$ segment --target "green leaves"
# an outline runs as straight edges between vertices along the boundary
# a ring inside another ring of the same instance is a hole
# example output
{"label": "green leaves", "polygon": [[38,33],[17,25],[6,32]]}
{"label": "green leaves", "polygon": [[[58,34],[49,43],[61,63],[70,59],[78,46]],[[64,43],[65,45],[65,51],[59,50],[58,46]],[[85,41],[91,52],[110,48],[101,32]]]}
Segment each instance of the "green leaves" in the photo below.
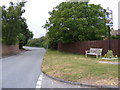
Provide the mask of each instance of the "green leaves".
{"label": "green leaves", "polygon": [[[66,43],[80,41],[96,40],[100,40],[103,39],[103,36],[106,36],[107,32],[107,29],[104,23],[104,13],[100,11],[100,9],[104,9],[99,5],[89,4],[77,2],[64,2],[55,7],[54,10],[51,12],[49,12],[51,16],[49,19],[48,23],[47,23],[46,27],[49,31],[48,34],[49,38],[57,43],[58,42]],[[102,19],[100,18],[98,17],[102,17]]]}
{"label": "green leaves", "polygon": [[2,22],[3,30],[2,28],[3,32],[2,30],[3,39],[3,43],[10,45],[12,44],[16,44],[16,38],[19,33],[21,29],[21,22],[22,16],[21,18],[22,12],[22,7],[24,6],[19,4],[21,3],[17,3],[17,6],[15,3],[11,2],[10,1],[10,5],[6,10],[6,8],[4,5],[2,8]]}
{"label": "green leaves", "polygon": [[42,47],[47,48],[48,43],[47,38],[47,37],[42,36],[41,38],[37,38],[29,40],[27,44],[28,46],[37,47]]}
{"label": "green leaves", "polygon": [[19,42],[21,42],[21,40],[24,45],[26,44],[28,39],[33,37],[32,31],[31,33],[28,29],[28,27],[26,23],[26,19],[22,17],[22,15],[25,11],[23,8],[26,2],[24,1],[21,2],[17,2],[17,3],[10,2],[10,6],[7,8],[4,6],[2,6],[2,17],[0,18],[2,21],[2,39],[3,43],[9,45],[16,44],[17,42],[17,37],[19,40]]}

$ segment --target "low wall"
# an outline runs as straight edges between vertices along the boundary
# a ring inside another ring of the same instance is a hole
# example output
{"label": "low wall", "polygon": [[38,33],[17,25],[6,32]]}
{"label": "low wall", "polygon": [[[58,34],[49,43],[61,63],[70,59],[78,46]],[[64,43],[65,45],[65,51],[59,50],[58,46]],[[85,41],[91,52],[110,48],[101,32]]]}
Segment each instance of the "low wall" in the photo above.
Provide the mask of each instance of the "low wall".
{"label": "low wall", "polygon": [[[96,41],[88,41],[82,42],[68,43],[66,44],[58,43],[58,49],[59,51],[72,53],[85,54],[85,50],[87,50],[91,48],[102,48],[103,50],[102,55],[106,54],[108,50],[108,40],[98,40]],[[118,55],[120,58],[120,39],[116,39],[118,40],[111,40],[111,47],[113,51],[114,56],[115,55]]]}
{"label": "low wall", "polygon": [[19,45],[18,44],[16,45],[8,45],[0,44],[0,55],[6,55],[18,52],[19,50]]}

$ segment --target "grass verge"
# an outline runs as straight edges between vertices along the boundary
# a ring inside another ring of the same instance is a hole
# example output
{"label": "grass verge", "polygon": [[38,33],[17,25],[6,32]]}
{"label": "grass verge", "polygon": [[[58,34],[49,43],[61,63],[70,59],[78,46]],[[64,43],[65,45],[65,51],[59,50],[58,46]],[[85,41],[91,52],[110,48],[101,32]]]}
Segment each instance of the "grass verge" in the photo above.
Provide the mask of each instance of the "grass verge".
{"label": "grass verge", "polygon": [[57,51],[47,50],[47,51],[42,64],[42,71],[47,74],[60,79],[68,81],[79,82],[89,84],[102,85],[106,85],[117,86],[118,84],[118,65],[111,64],[107,64],[99,63],[97,62],[102,59],[98,58],[100,59],[97,59],[93,57],[87,57],[87,58],[83,55],[74,54],[64,53]]}

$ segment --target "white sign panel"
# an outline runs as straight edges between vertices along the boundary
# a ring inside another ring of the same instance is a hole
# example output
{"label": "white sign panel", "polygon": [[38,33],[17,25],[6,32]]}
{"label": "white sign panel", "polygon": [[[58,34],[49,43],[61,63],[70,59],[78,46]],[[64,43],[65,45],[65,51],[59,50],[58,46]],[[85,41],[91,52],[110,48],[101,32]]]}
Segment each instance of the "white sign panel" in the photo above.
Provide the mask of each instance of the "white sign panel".
{"label": "white sign panel", "polygon": [[106,25],[109,26],[113,26],[113,19],[112,14],[112,10],[109,10],[109,8],[105,11],[107,12],[105,16],[107,22]]}

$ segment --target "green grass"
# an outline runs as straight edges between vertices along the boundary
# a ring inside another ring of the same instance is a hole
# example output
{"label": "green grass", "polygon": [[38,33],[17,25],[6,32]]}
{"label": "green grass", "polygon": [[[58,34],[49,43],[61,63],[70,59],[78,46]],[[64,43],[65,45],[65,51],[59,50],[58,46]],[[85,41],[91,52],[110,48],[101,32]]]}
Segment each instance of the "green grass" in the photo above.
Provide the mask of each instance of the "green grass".
{"label": "green grass", "polygon": [[78,82],[87,83],[95,84],[100,85],[117,85],[118,83],[118,65],[111,64],[107,64],[99,63],[97,62],[102,59],[98,58],[100,59],[96,59],[95,57],[87,57],[87,58],[83,55],[74,54],[64,53],[57,51],[47,50],[47,51],[42,64],[42,71],[47,74],[57,78],[59,78],[63,80]]}

